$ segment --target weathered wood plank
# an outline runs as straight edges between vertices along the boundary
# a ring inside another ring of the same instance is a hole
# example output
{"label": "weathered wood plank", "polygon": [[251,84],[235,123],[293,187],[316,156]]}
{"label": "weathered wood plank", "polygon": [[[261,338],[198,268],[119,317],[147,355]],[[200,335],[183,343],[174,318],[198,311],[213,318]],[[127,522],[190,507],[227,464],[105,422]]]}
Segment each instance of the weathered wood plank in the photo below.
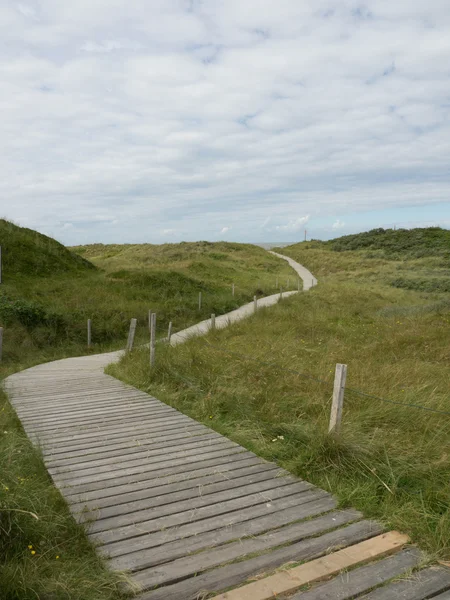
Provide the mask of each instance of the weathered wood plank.
{"label": "weathered wood plank", "polygon": [[418,565],[422,559],[422,555],[416,548],[412,549],[404,550],[395,555],[365,566],[347,572],[341,576],[336,577],[329,582],[319,585],[311,590],[306,592],[295,594],[290,600],[348,600],[360,594],[403,574]]}
{"label": "weathered wood plank", "polygon": [[221,591],[230,587],[240,585],[250,577],[272,570],[292,561],[299,562],[311,560],[337,549],[343,548],[380,534],[383,530],[378,524],[371,522],[365,522],[366,526],[357,523],[350,527],[331,532],[315,538],[302,541],[238,563],[233,563],[207,572],[171,585],[164,586],[156,590],[144,593],[140,596],[138,600],[191,600],[196,597],[196,593],[200,597],[204,594]]}
{"label": "weathered wood plank", "polygon": [[324,557],[308,562],[297,567],[291,568],[217,596],[215,600],[269,600],[282,594],[292,593],[301,587],[330,577],[337,574],[345,569],[397,552],[409,541],[408,537],[397,532],[391,531],[330,554]]}
{"label": "weathered wood plank", "polygon": [[[184,525],[199,521],[193,532],[197,533],[210,529],[211,525],[215,529],[232,523],[234,518],[239,518],[239,514],[233,517],[233,512],[243,509],[252,508],[250,515],[254,517],[261,514],[260,508],[265,507],[265,514],[272,512],[272,504],[281,497],[297,494],[302,495],[299,503],[305,503],[326,498],[326,492],[305,491],[301,484],[292,484],[265,491],[265,494],[258,494],[246,496],[217,504],[200,508],[194,512],[188,510],[141,522],[135,525],[121,527],[104,532],[89,534],[92,539],[101,544],[110,544],[104,551],[110,557],[137,550],[143,547],[147,547],[148,540],[142,538],[147,538],[149,534],[158,532],[164,529],[167,537],[167,528],[177,528],[177,532]],[[132,538],[124,545],[117,544],[128,538]],[[214,522],[205,522],[212,517]]]}
{"label": "weathered wood plank", "polygon": [[[312,502],[274,513],[270,515],[251,520],[231,527],[227,527],[158,546],[157,552],[153,549],[142,550],[138,553],[127,554],[111,560],[109,564],[119,570],[134,570],[147,568],[183,557],[198,551],[212,548],[234,540],[243,540],[262,533],[270,535],[292,534],[293,528],[298,531],[293,535],[294,541],[298,541],[303,537],[314,535],[342,526],[361,518],[361,514],[356,511],[335,511],[314,519],[290,525],[295,520],[313,517],[320,513],[320,507],[315,503]],[[265,539],[261,536],[257,538],[260,542]]]}
{"label": "weathered wood plank", "polygon": [[58,474],[53,474],[51,469],[49,469],[53,479],[61,485],[73,486],[93,482],[102,482],[119,477],[124,474],[129,474],[145,472],[149,470],[160,470],[165,468],[170,465],[186,464],[193,460],[198,459],[200,455],[207,457],[217,456],[218,454],[230,456],[235,453],[246,453],[242,448],[226,441],[225,440],[211,448],[201,448],[179,453],[173,453],[173,456],[166,455],[164,459],[159,458],[157,462],[151,462],[142,458],[133,460],[128,462],[124,461],[117,464],[115,470],[107,466],[94,469],[85,469],[79,472],[74,472]]}
{"label": "weathered wood plank", "polygon": [[[174,448],[173,444],[168,443],[157,448],[142,446],[136,447],[133,452],[128,453],[119,453],[122,459],[119,463],[123,466],[132,464],[135,459],[145,458],[147,460],[158,457],[163,456],[168,459],[178,455],[184,455],[188,450],[212,448],[213,446],[226,444],[230,447],[224,440],[222,436],[214,436],[210,435],[199,437],[196,439],[188,439],[183,443],[181,442],[176,444],[176,453],[173,452]],[[75,473],[87,473],[93,470],[98,473],[102,472],[100,467],[106,467],[111,468],[111,465],[117,466],[117,453],[111,456],[107,455],[103,455],[86,460],[81,459],[77,462],[58,464],[54,464],[48,463],[48,469],[53,474],[64,475],[65,473],[72,475]]]}
{"label": "weathered wood plank", "polygon": [[96,497],[104,497],[113,495],[119,491],[129,491],[131,485],[152,485],[157,486],[166,481],[175,481],[193,478],[203,474],[209,474],[217,472],[222,472],[233,465],[241,464],[245,461],[246,465],[253,460],[259,462],[258,458],[254,455],[249,457],[244,453],[235,453],[230,461],[230,455],[220,455],[200,460],[196,459],[179,465],[168,467],[162,470],[150,470],[146,472],[124,475],[108,482],[93,482],[86,484],[61,488],[62,493],[68,501],[75,499],[79,501]]}
{"label": "weathered wood plank", "polygon": [[[435,566],[415,572],[411,577],[401,581],[397,581],[379,588],[368,594],[361,597],[361,600],[421,600],[432,597],[435,600],[443,600],[446,593],[437,596],[435,595],[444,590],[450,589],[450,569],[438,566]],[[450,599],[450,592],[449,590],[446,597]]]}
{"label": "weathered wood plank", "polygon": [[53,459],[51,451],[43,453],[46,458],[46,465],[54,467],[75,464],[79,465],[85,462],[93,461],[101,458],[127,456],[134,453],[136,449],[147,448],[152,450],[156,449],[169,447],[173,448],[175,443],[177,448],[190,442],[213,439],[217,439],[222,436],[214,432],[206,433],[203,428],[188,432],[182,431],[181,433],[173,435],[159,436],[156,439],[142,435],[142,439],[128,440],[121,444],[105,444],[97,448],[83,448],[76,451],[73,450],[62,455],[56,455]]}
{"label": "weathered wood plank", "polygon": [[[88,529],[91,533],[104,531],[115,528],[121,528],[128,525],[132,525],[152,519],[188,511],[198,511],[206,507],[219,508],[221,503],[263,492],[287,485],[297,483],[294,478],[275,478],[265,473],[248,476],[247,481],[241,482],[241,486],[228,488],[204,495],[196,495],[190,498],[161,504],[161,498],[152,499],[147,501],[141,501],[141,508],[138,503],[128,512],[123,513],[119,511],[112,515],[97,519]],[[299,484],[305,486],[305,489],[311,489],[311,484]]]}
{"label": "weathered wood plank", "polygon": [[[90,520],[94,517],[96,522],[113,517],[164,505],[201,497],[205,498],[211,494],[222,491],[229,490],[260,481],[277,478],[277,468],[263,465],[257,465],[244,469],[238,476],[232,471],[227,479],[222,476],[216,483],[205,485],[202,479],[197,479],[198,485],[190,483],[188,489],[180,489],[184,485],[177,483],[174,487],[174,492],[168,493],[162,485],[163,493],[155,494],[150,490],[145,489],[133,494],[127,493],[128,501],[124,500],[123,496],[115,496],[114,499],[109,498],[109,506],[102,508],[98,506],[98,501],[93,501],[89,505],[83,504],[81,508],[82,512],[78,517],[79,521]],[[71,511],[76,510],[72,504]]]}

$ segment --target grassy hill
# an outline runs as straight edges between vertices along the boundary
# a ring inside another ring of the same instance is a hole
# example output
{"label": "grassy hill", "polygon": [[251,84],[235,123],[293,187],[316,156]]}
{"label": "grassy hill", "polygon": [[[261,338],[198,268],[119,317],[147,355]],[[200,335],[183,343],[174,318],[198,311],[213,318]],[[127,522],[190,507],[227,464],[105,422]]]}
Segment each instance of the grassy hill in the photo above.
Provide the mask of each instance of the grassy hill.
{"label": "grassy hill", "polygon": [[[446,245],[448,231],[434,229],[361,234],[350,238],[354,249],[348,249],[349,236],[328,242],[305,242],[278,250],[308,267],[319,279],[318,286],[226,330],[212,332],[204,339],[192,340],[182,346],[159,349],[156,370],[148,371],[146,353],[139,353],[110,368],[110,372],[152,394],[246,446],[253,451],[337,495],[342,506],[356,506],[367,515],[406,532],[433,556],[450,557],[450,457],[448,451],[450,412],[448,389],[450,322],[450,298],[440,287],[410,289],[397,284],[398,279],[447,282],[450,276]],[[327,433],[335,363],[349,365],[341,435],[331,438]],[[395,256],[385,248],[397,248]]]}
{"label": "grassy hill", "polygon": [[12,278],[36,277],[67,273],[75,275],[96,269],[94,265],[80,256],[72,252],[54,239],[27,228],[20,227],[4,219],[0,219],[0,244],[2,252],[3,281],[7,282]]}

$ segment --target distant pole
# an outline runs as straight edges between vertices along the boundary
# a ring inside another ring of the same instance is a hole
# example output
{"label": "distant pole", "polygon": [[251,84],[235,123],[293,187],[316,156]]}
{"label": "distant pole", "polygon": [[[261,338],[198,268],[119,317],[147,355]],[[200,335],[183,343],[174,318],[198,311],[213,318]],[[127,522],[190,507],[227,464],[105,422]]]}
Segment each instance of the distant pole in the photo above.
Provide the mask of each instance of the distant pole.
{"label": "distant pole", "polygon": [[215,330],[216,328],[215,318],[215,314],[211,314],[211,330]]}
{"label": "distant pole", "polygon": [[150,308],[148,311],[148,327],[150,333],[151,330],[151,318],[152,312]]}
{"label": "distant pole", "polygon": [[156,313],[152,313],[151,322],[150,346],[150,367],[154,367],[155,363],[156,329]]}
{"label": "distant pole", "polygon": [[278,275],[276,278],[276,290],[278,287],[278,282],[279,284]]}
{"label": "distant pole", "polygon": [[311,281],[311,287],[314,287],[314,278],[312,278]]}
{"label": "distant pole", "polygon": [[235,295],[235,285],[233,282],[232,287],[232,297],[236,296]]}
{"label": "distant pole", "polygon": [[87,346],[90,347],[91,347],[92,340],[92,336],[91,319],[88,319],[87,322]]}
{"label": "distant pole", "polygon": [[136,318],[132,318],[130,322],[130,327],[129,332],[126,349],[127,351],[131,351],[133,347],[137,320]]}
{"label": "distant pole", "polygon": [[198,303],[198,309],[201,310],[202,306],[202,292],[199,292]]}
{"label": "distant pole", "polygon": [[281,300],[283,297],[283,289],[284,288],[280,287],[280,295],[279,299]]}
{"label": "distant pole", "polygon": [[0,362],[2,362],[2,354],[3,336],[3,327],[0,327]]}
{"label": "distant pole", "polygon": [[257,310],[257,297],[255,294],[254,299],[254,311],[256,314]]}
{"label": "distant pole", "polygon": [[306,241],[307,237],[307,231],[305,228],[304,235],[304,241]]}
{"label": "distant pole", "polygon": [[170,346],[170,344],[172,333],[172,322],[169,322],[168,329],[167,341]]}
{"label": "distant pole", "polygon": [[339,433],[342,417],[343,404],[347,370],[347,365],[341,364],[336,364],[334,385],[329,427],[329,433]]}

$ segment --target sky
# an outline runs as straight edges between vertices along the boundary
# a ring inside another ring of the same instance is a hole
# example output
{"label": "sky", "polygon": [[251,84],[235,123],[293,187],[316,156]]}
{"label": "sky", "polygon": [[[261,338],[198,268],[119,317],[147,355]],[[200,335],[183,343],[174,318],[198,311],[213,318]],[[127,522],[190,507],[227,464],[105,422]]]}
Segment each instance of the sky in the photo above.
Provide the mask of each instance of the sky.
{"label": "sky", "polygon": [[67,244],[139,242],[159,243],[201,239],[258,242],[295,241],[307,238],[325,239],[377,227],[412,227],[433,225],[450,226],[450,12],[447,0],[186,0],[0,0],[0,216],[47,234]]}

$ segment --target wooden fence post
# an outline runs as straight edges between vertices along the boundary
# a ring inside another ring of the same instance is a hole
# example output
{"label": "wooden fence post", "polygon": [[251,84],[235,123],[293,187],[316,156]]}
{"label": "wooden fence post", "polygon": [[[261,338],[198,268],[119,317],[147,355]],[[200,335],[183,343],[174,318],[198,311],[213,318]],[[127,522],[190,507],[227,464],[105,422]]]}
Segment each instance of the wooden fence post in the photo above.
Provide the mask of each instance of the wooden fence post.
{"label": "wooden fence post", "polygon": [[87,322],[87,344],[88,348],[91,347],[92,340],[92,336],[91,319],[88,319]]}
{"label": "wooden fence post", "polygon": [[202,292],[199,292],[198,303],[198,309],[201,310],[202,306]]}
{"label": "wooden fence post", "polygon": [[2,355],[3,337],[3,327],[0,327],[0,362],[2,362]]}
{"label": "wooden fence post", "polygon": [[126,347],[126,351],[131,351],[133,347],[137,320],[136,318],[132,318],[130,322],[130,326],[127,343]]}
{"label": "wooden fence post", "polygon": [[211,314],[211,330],[215,330],[216,328],[215,318],[215,314]]}
{"label": "wooden fence post", "polygon": [[345,388],[347,369],[347,365],[343,364],[336,364],[335,377],[334,383],[333,396],[329,427],[329,433],[339,433],[341,423]]}
{"label": "wooden fence post", "polygon": [[233,282],[232,287],[232,297],[236,296],[235,295],[235,285]]}
{"label": "wooden fence post", "polygon": [[155,359],[156,337],[156,313],[152,313],[151,322],[150,346],[150,365],[152,368],[155,364]]}
{"label": "wooden fence post", "polygon": [[169,322],[168,329],[167,341],[170,346],[170,344],[172,333],[172,322]]}
{"label": "wooden fence post", "polygon": [[256,314],[257,310],[257,297],[255,294],[254,299],[254,311]]}
{"label": "wooden fence post", "polygon": [[150,308],[148,311],[148,324],[149,334],[151,331],[151,318],[152,312]]}

